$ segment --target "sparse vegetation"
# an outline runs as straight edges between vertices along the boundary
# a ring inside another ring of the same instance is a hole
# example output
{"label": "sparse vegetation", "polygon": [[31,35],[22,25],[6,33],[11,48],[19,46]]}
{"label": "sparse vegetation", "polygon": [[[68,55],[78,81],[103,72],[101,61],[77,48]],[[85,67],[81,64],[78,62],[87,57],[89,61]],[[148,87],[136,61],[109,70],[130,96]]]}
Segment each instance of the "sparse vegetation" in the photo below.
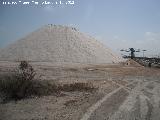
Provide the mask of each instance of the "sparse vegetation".
{"label": "sparse vegetation", "polygon": [[21,62],[18,68],[14,72],[1,75],[0,78],[0,93],[3,97],[4,102],[5,101],[12,100],[17,100],[32,96],[36,95],[37,96],[46,95],[51,94],[51,93],[54,89],[55,86],[50,84],[49,83],[36,80],[35,81],[35,77],[36,73],[31,65],[29,65],[27,61],[21,61]]}
{"label": "sparse vegetation", "polygon": [[71,91],[91,91],[95,89],[95,88],[92,83],[88,83],[87,81],[87,83],[77,82],[76,83],[68,84],[63,84],[59,86],[58,85],[59,90],[70,92]]}
{"label": "sparse vegetation", "polygon": [[0,75],[0,95],[3,96],[3,101],[15,100],[19,100],[25,98],[27,98],[33,96],[40,96],[53,95],[61,92],[62,91],[70,92],[71,91],[91,91],[95,89],[93,85],[90,83],[81,83],[63,84],[57,84],[42,80],[36,80],[40,78],[35,79],[36,72],[35,71],[31,65],[26,61],[21,61],[21,62],[18,68],[13,72],[8,73],[6,74]]}

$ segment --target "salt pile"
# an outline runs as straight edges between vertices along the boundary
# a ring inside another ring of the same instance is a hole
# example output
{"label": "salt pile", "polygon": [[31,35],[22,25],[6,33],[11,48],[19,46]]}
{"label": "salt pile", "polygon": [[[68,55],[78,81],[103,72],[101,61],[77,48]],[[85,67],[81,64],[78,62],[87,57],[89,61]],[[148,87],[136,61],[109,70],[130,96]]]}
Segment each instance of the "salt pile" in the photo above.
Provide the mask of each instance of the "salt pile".
{"label": "salt pile", "polygon": [[91,63],[95,64],[102,63],[117,63],[123,60],[123,59],[113,52],[108,48],[98,41],[92,37],[78,31],[76,28],[58,25],[54,25],[50,24],[50,25],[43,26],[43,27],[35,31],[23,38],[19,40],[14,43],[9,45],[5,48],[1,49],[0,54],[0,60],[3,61],[17,61],[24,60],[42,62],[66,63]]}

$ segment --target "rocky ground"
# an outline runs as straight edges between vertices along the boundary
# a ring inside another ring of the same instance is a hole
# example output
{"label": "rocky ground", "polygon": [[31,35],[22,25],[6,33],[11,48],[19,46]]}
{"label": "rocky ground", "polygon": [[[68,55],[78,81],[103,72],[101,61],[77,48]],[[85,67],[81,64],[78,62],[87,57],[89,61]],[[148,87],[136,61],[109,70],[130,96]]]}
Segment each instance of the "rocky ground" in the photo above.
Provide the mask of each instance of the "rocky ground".
{"label": "rocky ground", "polygon": [[[65,65],[61,66],[57,65],[52,65],[48,63],[44,63],[40,66],[36,63],[32,63],[37,72],[41,75],[42,80],[46,80],[61,83],[82,82],[91,82],[98,89],[94,92],[80,91],[67,92],[63,92],[58,96],[44,96],[39,98],[37,97],[21,100],[16,102],[12,101],[5,104],[0,104],[0,120],[159,120],[160,118],[160,70],[152,68],[145,68],[138,65],[126,64],[128,65],[120,64],[114,64],[92,65],[82,65],[78,64],[72,65]],[[2,74],[10,70],[18,64],[14,63],[0,62],[0,73]]]}

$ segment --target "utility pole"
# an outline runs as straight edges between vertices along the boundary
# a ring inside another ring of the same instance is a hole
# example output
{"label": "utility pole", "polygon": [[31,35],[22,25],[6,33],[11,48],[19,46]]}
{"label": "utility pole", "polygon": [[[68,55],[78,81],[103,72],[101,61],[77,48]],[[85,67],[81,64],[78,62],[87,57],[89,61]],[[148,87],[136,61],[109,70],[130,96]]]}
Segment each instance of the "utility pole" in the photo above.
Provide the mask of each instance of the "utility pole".
{"label": "utility pole", "polygon": [[144,52],[148,50],[142,50],[143,52],[143,59],[144,57]]}

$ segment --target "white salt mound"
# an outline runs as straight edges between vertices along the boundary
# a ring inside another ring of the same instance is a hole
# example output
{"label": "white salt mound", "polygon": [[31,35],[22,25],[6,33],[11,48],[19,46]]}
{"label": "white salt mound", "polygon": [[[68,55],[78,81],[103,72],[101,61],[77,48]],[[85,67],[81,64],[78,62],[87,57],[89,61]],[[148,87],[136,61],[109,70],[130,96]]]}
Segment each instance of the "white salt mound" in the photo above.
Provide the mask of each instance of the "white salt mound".
{"label": "white salt mound", "polygon": [[7,46],[7,47],[0,50],[0,61],[17,61],[24,60],[42,62],[46,62],[65,63],[91,63],[95,64],[104,63],[117,63],[122,61],[123,59],[109,49],[105,46],[93,38],[85,34],[80,32],[75,28],[64,26],[58,25],[54,25],[50,24],[52,25],[47,25],[33,32],[27,36],[22,39],[19,40],[14,43]]}

